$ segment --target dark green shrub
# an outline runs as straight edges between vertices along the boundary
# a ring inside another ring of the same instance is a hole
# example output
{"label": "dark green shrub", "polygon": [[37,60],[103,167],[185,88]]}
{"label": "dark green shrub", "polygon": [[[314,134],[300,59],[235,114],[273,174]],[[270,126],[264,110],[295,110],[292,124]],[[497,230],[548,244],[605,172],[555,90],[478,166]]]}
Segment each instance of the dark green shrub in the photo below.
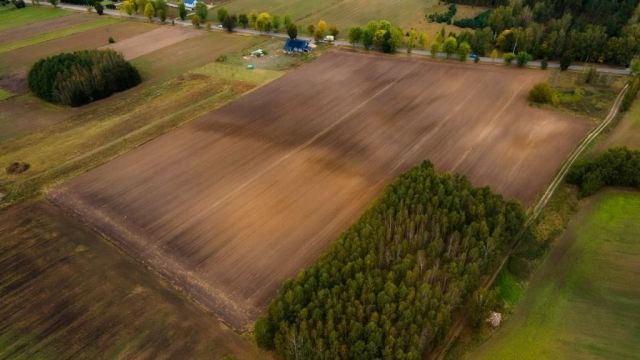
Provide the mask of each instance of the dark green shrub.
{"label": "dark green shrub", "polygon": [[541,61],[541,69],[546,70],[548,67],[548,62],[547,58],[543,58]]}
{"label": "dark green shrub", "polygon": [[518,53],[516,57],[517,62],[517,66],[521,68],[525,67],[527,63],[531,60],[532,60],[532,56],[528,53],[524,51],[522,51]]}
{"label": "dark green shrub", "polygon": [[488,20],[491,14],[491,10],[487,10],[472,18],[465,18],[454,21],[454,25],[459,26],[457,27],[465,28],[480,29],[488,26]]}
{"label": "dark green shrub", "polygon": [[108,43],[111,44],[115,43],[116,41],[112,38],[114,37],[109,37],[108,39]]}
{"label": "dark green shrub", "polygon": [[511,65],[516,57],[513,53],[506,53],[503,58],[506,65]]}
{"label": "dark green shrub", "polygon": [[629,87],[625,95],[621,104],[620,111],[624,112],[628,110],[631,106],[636,98],[638,93],[640,89],[640,76],[635,76],[629,83]]}
{"label": "dark green shrub", "polygon": [[27,7],[24,1],[25,0],[14,0],[13,3],[15,7],[19,9]]}
{"label": "dark green shrub", "polygon": [[562,71],[566,71],[570,66],[572,58],[570,54],[566,53],[561,57],[560,62],[560,70]]}
{"label": "dark green shrub", "polygon": [[32,67],[28,76],[29,89],[37,96],[50,102],[73,106],[78,106],[110,96],[112,93],[125,90],[139,84],[141,80],[137,69],[125,60],[121,54],[111,50],[90,50],[71,53],[65,53],[39,60]]}
{"label": "dark green shrub", "polygon": [[96,5],[95,3],[94,7],[98,15],[103,15],[104,11],[104,7],[100,2],[96,2]]}
{"label": "dark green shrub", "polygon": [[634,151],[624,147],[610,149],[606,152],[591,160],[582,161],[574,165],[569,172],[567,176],[567,182],[577,185],[580,191],[580,196],[588,196],[595,193],[604,186],[622,186],[636,188],[640,188],[640,151]]}
{"label": "dark green shrub", "polygon": [[528,100],[535,103],[542,104],[548,104],[553,102],[554,91],[551,87],[547,82],[542,82],[535,85],[530,91],[528,96]]}

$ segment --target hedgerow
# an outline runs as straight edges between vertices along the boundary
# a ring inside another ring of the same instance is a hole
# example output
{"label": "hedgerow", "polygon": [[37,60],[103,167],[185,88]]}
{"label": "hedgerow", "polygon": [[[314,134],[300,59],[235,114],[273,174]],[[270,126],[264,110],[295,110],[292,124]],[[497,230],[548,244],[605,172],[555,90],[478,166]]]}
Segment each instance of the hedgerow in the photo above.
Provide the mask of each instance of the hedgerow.
{"label": "hedgerow", "polygon": [[613,148],[591,160],[585,160],[577,163],[572,167],[567,176],[567,182],[578,186],[580,190],[580,195],[584,197],[594,194],[604,186],[622,186],[636,188],[640,188],[640,151],[631,150],[625,147],[620,148]]}
{"label": "hedgerow", "polygon": [[385,190],[383,196],[318,259],[315,264],[284,285],[264,316],[257,321],[255,328],[256,341],[262,347],[274,350],[284,358],[353,359],[419,359],[426,348],[430,349],[442,342],[450,326],[452,312],[466,302],[480,289],[483,276],[491,272],[524,225],[525,215],[520,205],[506,201],[486,188],[476,188],[463,176],[436,173],[431,163],[425,162],[401,176]]}
{"label": "hedgerow", "polygon": [[78,106],[110,96],[112,93],[125,90],[139,84],[141,80],[137,69],[125,60],[122,55],[112,50],[89,50],[70,53],[64,53],[40,60],[34,64],[29,73],[28,78],[29,87],[35,95],[45,100],[56,103],[73,106]]}

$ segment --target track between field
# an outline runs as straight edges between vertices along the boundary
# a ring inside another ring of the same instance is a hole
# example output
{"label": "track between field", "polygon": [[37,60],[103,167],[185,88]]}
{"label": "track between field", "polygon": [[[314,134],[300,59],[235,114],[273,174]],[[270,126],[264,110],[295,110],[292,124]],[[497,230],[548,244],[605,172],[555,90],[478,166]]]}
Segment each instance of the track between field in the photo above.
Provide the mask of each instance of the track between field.
{"label": "track between field", "polygon": [[[538,217],[556,190],[567,174],[573,164],[588,147],[594,139],[598,137],[611,123],[617,115],[623,98],[629,86],[625,85],[616,98],[609,113],[603,122],[591,131],[575,149],[567,159],[534,207],[525,225],[530,226]],[[449,349],[455,342],[464,328],[466,320],[469,316],[462,316],[451,329],[444,346],[436,351],[426,355],[425,359],[441,360],[445,357]],[[509,259],[519,242],[519,237],[502,260],[499,266],[496,270],[484,285],[485,289],[491,287]]]}

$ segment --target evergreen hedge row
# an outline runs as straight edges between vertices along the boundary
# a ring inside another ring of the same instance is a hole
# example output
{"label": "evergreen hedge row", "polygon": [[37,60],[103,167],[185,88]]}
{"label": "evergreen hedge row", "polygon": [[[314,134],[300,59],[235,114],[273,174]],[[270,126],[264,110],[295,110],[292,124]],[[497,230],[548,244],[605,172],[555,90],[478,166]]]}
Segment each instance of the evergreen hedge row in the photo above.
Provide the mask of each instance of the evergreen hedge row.
{"label": "evergreen hedge row", "polygon": [[585,160],[575,164],[568,173],[567,178],[567,182],[578,186],[580,190],[580,195],[584,197],[594,194],[604,186],[622,186],[636,188],[640,188],[640,151],[631,150],[625,147],[620,148],[613,148],[591,160]]}
{"label": "evergreen hedge row", "polygon": [[140,83],[141,79],[137,69],[125,60],[121,54],[111,50],[89,50],[70,53],[64,53],[40,60],[33,65],[28,76],[29,89],[37,96],[50,102],[73,106],[78,106],[107,97],[114,93],[128,89]]}
{"label": "evergreen hedge row", "polygon": [[311,266],[285,285],[270,305],[265,315],[255,323],[256,342],[262,347],[275,350],[281,357],[289,359],[420,359],[424,351],[439,345],[445,337],[451,324],[453,312],[465,304],[473,294],[479,294],[483,277],[494,270],[499,260],[524,227],[525,215],[520,205],[506,201],[486,188],[476,188],[463,176],[436,173],[431,163],[426,162],[402,175],[384,191],[384,195]]}

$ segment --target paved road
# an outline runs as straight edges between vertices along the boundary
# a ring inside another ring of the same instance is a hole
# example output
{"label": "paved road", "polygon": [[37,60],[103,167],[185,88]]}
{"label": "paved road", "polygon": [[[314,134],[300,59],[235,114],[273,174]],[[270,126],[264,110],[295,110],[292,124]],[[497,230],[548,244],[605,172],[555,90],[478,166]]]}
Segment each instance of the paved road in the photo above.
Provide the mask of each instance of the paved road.
{"label": "paved road", "polygon": [[[289,36],[284,33],[274,33],[272,32],[266,33],[251,29],[236,28],[233,32],[261,36],[268,36],[285,39]],[[105,9],[104,14],[111,16],[133,19],[144,21],[149,21],[146,17],[137,14],[130,16],[119,12],[121,11]],[[597,66],[597,72],[625,75],[630,74],[629,69],[604,66]],[[87,11],[85,6],[66,4],[59,4],[58,7],[69,10],[83,12]],[[480,57],[480,62],[490,64],[505,64],[503,59],[494,59],[487,57]],[[569,69],[575,71],[585,71],[590,65],[583,65],[578,64],[572,65]],[[427,50],[413,50],[412,54],[431,57],[431,52]],[[190,21],[183,21],[178,19],[174,21],[175,25],[191,27],[192,25]],[[336,41],[332,44],[336,46],[352,47],[353,45],[345,41]],[[533,68],[541,68],[541,61],[532,61],[528,63],[528,67]],[[560,68],[559,63],[555,62],[548,62],[548,68]],[[226,31],[218,25],[214,25],[213,30],[220,31]],[[436,58],[445,59],[445,54],[439,53]],[[311,41],[312,39],[307,37],[299,36],[299,38]],[[400,48],[397,52],[406,52],[406,48]],[[50,6],[50,3],[41,3],[41,5]],[[28,3],[32,0],[26,0]],[[356,47],[362,47],[360,44]]]}

